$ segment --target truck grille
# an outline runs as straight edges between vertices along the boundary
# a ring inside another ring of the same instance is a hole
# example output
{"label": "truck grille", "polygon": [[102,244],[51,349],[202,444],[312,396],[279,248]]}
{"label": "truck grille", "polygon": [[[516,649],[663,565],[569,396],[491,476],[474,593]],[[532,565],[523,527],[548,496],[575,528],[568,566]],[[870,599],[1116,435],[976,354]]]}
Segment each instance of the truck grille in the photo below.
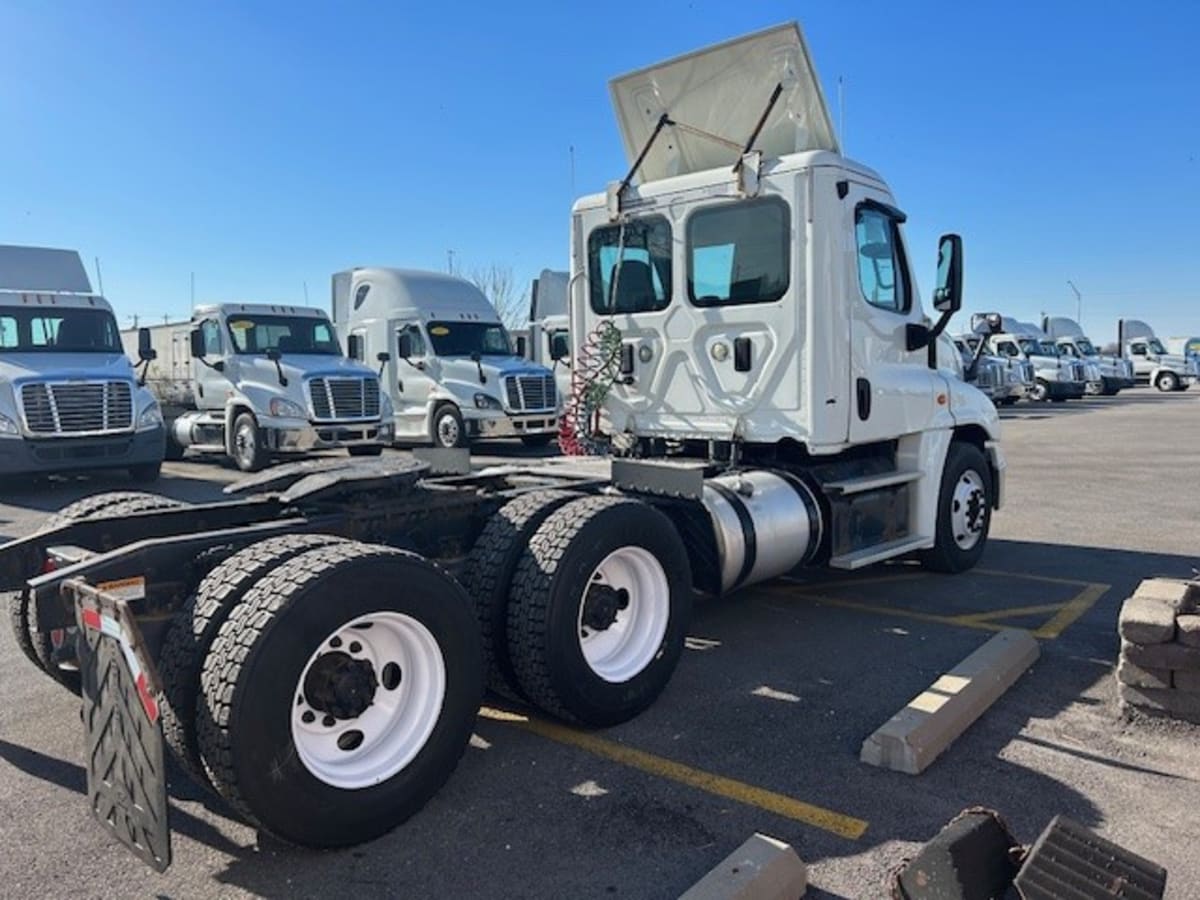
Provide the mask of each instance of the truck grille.
{"label": "truck grille", "polygon": [[515,411],[545,411],[554,409],[557,401],[554,375],[527,375],[525,376],[510,376],[505,379],[506,398],[509,409]]}
{"label": "truck grille", "polygon": [[21,389],[21,399],[26,425],[30,432],[37,435],[70,435],[99,434],[129,431],[133,426],[132,388],[130,383],[121,381],[99,382],[41,382],[25,384]]}
{"label": "truck grille", "polygon": [[313,415],[316,420],[334,421],[354,419],[377,419],[380,413],[379,388],[377,378],[314,378],[309,381],[309,391]]}

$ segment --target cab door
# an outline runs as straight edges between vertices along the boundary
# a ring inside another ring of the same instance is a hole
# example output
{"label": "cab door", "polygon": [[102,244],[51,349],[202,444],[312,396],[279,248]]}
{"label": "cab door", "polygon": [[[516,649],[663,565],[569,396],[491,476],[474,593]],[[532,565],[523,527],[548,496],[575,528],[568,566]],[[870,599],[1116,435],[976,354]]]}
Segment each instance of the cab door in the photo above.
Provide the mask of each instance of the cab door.
{"label": "cab door", "polygon": [[392,359],[387,365],[392,377],[391,394],[394,400],[398,436],[426,437],[431,396],[435,383],[430,374],[430,359],[427,342],[420,324],[417,320],[398,320],[392,323]]}
{"label": "cab door", "polygon": [[902,236],[904,214],[890,204],[890,198],[880,190],[851,182],[845,204],[845,231],[850,237],[846,263],[848,270],[843,300],[848,305],[850,327],[849,442],[858,444],[889,439],[926,429],[936,413],[937,393],[945,391],[944,379],[928,367],[928,349],[907,350],[907,327],[927,322],[920,304]]}
{"label": "cab door", "polygon": [[202,410],[224,410],[227,398],[232,395],[231,379],[235,377],[237,361],[233,354],[229,336],[223,333],[220,321],[216,316],[202,319],[196,326],[201,333],[205,354],[203,358],[192,358],[192,366],[196,406]]}

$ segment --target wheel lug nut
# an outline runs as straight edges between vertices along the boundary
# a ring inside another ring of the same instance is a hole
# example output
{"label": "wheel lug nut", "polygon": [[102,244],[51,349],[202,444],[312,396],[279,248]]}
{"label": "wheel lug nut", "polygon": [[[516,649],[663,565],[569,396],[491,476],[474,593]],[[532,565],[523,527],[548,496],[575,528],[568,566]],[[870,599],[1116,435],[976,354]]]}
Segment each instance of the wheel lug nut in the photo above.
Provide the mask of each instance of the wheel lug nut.
{"label": "wheel lug nut", "polygon": [[323,718],[322,723],[323,725],[328,728],[332,727],[336,724],[336,720],[332,715],[327,715]]}
{"label": "wheel lug nut", "polygon": [[302,721],[306,724],[310,724],[315,721],[315,714],[311,711],[305,711],[301,717]]}
{"label": "wheel lug nut", "polygon": [[330,639],[329,643],[331,647],[337,648],[342,645],[342,641],[340,637],[336,636]]}
{"label": "wheel lug nut", "polygon": [[359,653],[362,649],[361,643],[357,641],[353,641],[349,646],[350,653]]}

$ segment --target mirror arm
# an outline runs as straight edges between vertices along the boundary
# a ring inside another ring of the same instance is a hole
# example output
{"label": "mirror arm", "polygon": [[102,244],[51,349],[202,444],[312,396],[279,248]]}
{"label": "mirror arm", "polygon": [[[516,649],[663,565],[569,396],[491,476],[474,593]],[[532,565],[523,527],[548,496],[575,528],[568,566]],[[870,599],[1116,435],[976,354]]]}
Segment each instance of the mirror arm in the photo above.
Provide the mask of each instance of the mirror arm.
{"label": "mirror arm", "polygon": [[947,311],[941,313],[938,320],[929,331],[928,335],[927,354],[928,368],[937,370],[937,355],[936,351],[937,339],[944,331],[953,315],[953,311]]}
{"label": "mirror arm", "polygon": [[273,360],[276,366],[278,379],[279,384],[283,387],[287,387],[289,383],[282,370],[281,363],[279,357],[277,357]]}

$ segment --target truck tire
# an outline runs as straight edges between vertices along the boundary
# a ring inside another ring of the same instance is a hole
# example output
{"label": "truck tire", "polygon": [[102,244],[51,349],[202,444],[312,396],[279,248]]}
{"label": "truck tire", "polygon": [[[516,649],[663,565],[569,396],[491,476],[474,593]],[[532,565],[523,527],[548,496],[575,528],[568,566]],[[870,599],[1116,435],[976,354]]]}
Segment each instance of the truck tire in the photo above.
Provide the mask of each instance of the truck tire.
{"label": "truck tire", "polygon": [[463,588],[441,569],[417,555],[389,548],[347,542],[311,550],[282,564],[252,588],[222,626],[204,662],[197,722],[200,749],[213,786],[236,810],[257,826],[287,842],[314,847],[346,846],[370,840],[396,827],[419,809],[451,775],[469,741],[483,691],[478,630]]}
{"label": "truck tire", "polygon": [[[85,499],[69,505],[48,520],[42,530],[72,521],[112,518],[159,509],[177,508],[186,505],[181,501],[159,495],[140,492],[110,492]],[[35,607],[26,588],[20,595],[27,635],[37,664],[46,674],[75,694],[79,694],[81,689],[80,672],[75,668],[62,666],[54,657],[55,643],[73,639],[75,627],[44,632],[39,628]],[[18,616],[10,613],[16,628]]]}
{"label": "truck tire", "polygon": [[580,497],[578,493],[559,490],[539,490],[522,495],[508,502],[490,518],[473,546],[464,568],[463,585],[472,600],[481,631],[485,677],[487,686],[498,693],[509,696],[522,697],[509,654],[506,632],[511,583],[521,557],[535,531],[550,514],[567,503]]}
{"label": "truck tire", "polygon": [[592,496],[570,502],[549,516],[533,536],[519,563],[510,593],[507,638],[517,682],[529,701],[563,719],[595,726],[609,726],[628,720],[648,707],[665,688],[681,656],[691,607],[691,571],[686,549],[671,522],[662,512],[640,501],[622,497]]}
{"label": "truck tire", "polygon": [[347,448],[350,456],[355,457],[377,457],[381,455],[384,448],[380,445],[360,445]]}
{"label": "truck tire", "polygon": [[1029,400],[1036,402],[1045,402],[1049,397],[1049,384],[1043,379],[1038,378],[1035,383],[1029,394]]}
{"label": "truck tire", "polygon": [[957,441],[950,444],[942,474],[938,503],[935,547],[920,554],[922,565],[933,572],[958,573],[974,567],[984,551],[990,527],[993,497],[991,471],[983,452],[973,444]]}
{"label": "truck tire", "polygon": [[344,540],[336,536],[300,534],[270,538],[244,548],[226,559],[208,573],[173,618],[164,639],[158,662],[165,701],[160,710],[164,740],[183,769],[200,786],[210,786],[201,758],[196,733],[196,708],[204,659],[219,629],[231,611],[255,584],[284,562],[307,551]]}
{"label": "truck tire", "polygon": [[1172,372],[1161,372],[1156,380],[1155,385],[1160,392],[1172,392],[1179,389],[1179,378]]}
{"label": "truck tire", "polygon": [[235,419],[232,440],[232,457],[239,470],[246,472],[258,472],[269,463],[269,455],[262,439],[262,434],[253,415],[248,412],[242,412]]}
{"label": "truck tire", "polygon": [[456,406],[450,403],[444,403],[435,410],[431,422],[431,438],[435,447],[444,448],[458,448],[467,447],[469,443],[467,438],[466,429],[461,414]]}
{"label": "truck tire", "polygon": [[179,442],[175,436],[174,431],[174,421],[167,424],[165,439],[164,454],[165,461],[179,461],[183,459],[185,451],[184,445]]}

